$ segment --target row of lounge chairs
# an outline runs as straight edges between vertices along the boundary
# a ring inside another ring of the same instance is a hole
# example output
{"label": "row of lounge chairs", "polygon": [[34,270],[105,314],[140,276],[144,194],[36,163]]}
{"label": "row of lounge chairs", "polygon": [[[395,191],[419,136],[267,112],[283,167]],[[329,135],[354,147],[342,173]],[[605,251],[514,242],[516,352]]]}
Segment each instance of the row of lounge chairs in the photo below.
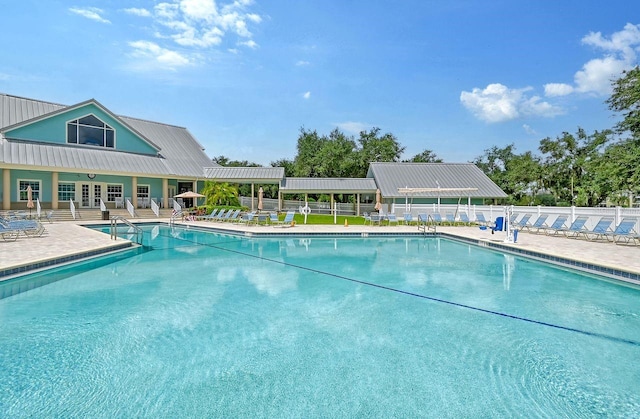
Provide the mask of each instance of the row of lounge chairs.
{"label": "row of lounge chairs", "polygon": [[283,220],[280,220],[278,214],[274,213],[262,213],[254,211],[242,214],[240,209],[235,210],[215,209],[209,214],[195,217],[191,220],[222,222],[230,222],[249,225],[290,225],[293,221],[295,215],[295,211],[288,211]]}
{"label": "row of lounge chairs", "polygon": [[38,237],[43,235],[46,230],[44,226],[37,220],[19,219],[12,219],[0,218],[0,237],[6,241],[14,241],[22,235],[29,237]]}
{"label": "row of lounge chairs", "polygon": [[605,240],[616,243],[622,243],[627,244],[631,243],[636,244],[640,243],[640,234],[636,230],[637,219],[633,218],[623,218],[616,226],[613,217],[601,217],[592,229],[586,226],[589,219],[587,216],[579,216],[572,222],[568,224],[568,217],[564,215],[557,216],[552,223],[548,224],[549,216],[544,214],[537,217],[534,222],[530,222],[532,214],[526,214],[516,221],[512,221],[513,227],[522,231],[538,234],[544,234],[552,236],[561,236],[569,238],[583,238],[590,241]]}

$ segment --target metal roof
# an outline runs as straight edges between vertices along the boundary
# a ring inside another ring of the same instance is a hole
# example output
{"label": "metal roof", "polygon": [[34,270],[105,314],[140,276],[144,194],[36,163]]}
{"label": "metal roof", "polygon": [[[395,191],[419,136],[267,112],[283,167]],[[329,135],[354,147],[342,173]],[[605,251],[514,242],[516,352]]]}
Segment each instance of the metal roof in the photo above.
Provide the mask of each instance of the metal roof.
{"label": "metal roof", "polygon": [[[80,169],[98,172],[166,176],[202,177],[204,168],[214,164],[204,152],[203,148],[193,136],[185,128],[149,121],[113,115],[135,133],[142,136],[159,149],[159,156],[143,155],[87,146],[82,146],[8,140],[0,135],[0,163],[16,165],[50,167],[73,170]],[[91,100],[70,107],[58,104],[17,97],[0,93],[0,129],[31,121],[77,107],[83,104],[92,103],[102,107],[98,102]]]}
{"label": "metal roof", "polygon": [[372,178],[304,178],[288,177],[283,179],[280,185],[280,191],[289,193],[375,193],[377,188],[376,181]]}
{"label": "metal roof", "polygon": [[418,197],[467,197],[502,198],[508,195],[499,187],[475,165],[471,163],[370,163],[367,176],[375,178],[384,198],[398,198],[407,196],[407,191],[401,192],[403,188],[415,189],[409,196]]}
{"label": "metal roof", "polygon": [[265,183],[278,184],[284,177],[284,167],[221,167],[206,167],[204,170],[204,176],[206,178],[218,181],[227,181],[237,183]]}

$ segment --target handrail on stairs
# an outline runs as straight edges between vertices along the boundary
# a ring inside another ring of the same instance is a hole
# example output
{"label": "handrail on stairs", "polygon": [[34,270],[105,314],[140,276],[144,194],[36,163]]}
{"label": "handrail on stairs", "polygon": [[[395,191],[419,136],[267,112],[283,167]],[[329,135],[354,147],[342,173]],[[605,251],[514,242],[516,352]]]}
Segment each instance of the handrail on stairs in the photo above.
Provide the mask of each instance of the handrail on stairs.
{"label": "handrail on stairs", "polygon": [[112,241],[117,239],[117,226],[119,221],[130,227],[134,229],[137,244],[142,245],[143,243],[143,230],[139,227],[132,223],[127,219],[121,216],[111,216],[111,223],[110,232]]}

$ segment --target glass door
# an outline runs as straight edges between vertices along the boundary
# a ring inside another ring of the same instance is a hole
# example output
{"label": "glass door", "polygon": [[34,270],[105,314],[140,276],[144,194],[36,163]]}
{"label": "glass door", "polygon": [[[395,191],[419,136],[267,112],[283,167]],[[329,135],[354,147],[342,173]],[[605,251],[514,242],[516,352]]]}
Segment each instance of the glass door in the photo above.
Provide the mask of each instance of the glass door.
{"label": "glass door", "polygon": [[80,193],[80,197],[79,202],[81,208],[100,208],[100,199],[103,198],[102,194],[104,189],[102,183],[93,183],[81,183],[79,189]]}

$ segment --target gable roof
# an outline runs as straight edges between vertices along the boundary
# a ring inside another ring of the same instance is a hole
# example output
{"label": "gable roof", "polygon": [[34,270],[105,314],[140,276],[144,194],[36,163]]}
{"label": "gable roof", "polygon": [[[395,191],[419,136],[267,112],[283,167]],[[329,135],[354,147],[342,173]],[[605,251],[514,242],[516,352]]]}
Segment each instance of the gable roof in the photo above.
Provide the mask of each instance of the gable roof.
{"label": "gable roof", "polygon": [[[213,164],[210,158],[205,154],[202,146],[185,128],[127,117],[114,115],[98,102],[92,99],[70,107],[52,103],[17,97],[0,93],[0,163],[28,166],[55,167],[64,170],[90,169],[99,172],[133,174],[143,174],[151,176],[167,176],[202,177],[204,168]],[[1,133],[6,129],[37,121],[90,103],[94,104],[116,119],[132,132],[158,150],[158,156],[137,154],[108,149],[36,142],[7,140]]]}
{"label": "gable roof", "polygon": [[377,184],[384,198],[398,198],[407,196],[407,192],[402,192],[402,188],[430,189],[410,193],[410,196],[419,197],[456,197],[503,198],[508,195],[500,188],[474,164],[470,163],[370,163],[367,176],[375,178]]}

